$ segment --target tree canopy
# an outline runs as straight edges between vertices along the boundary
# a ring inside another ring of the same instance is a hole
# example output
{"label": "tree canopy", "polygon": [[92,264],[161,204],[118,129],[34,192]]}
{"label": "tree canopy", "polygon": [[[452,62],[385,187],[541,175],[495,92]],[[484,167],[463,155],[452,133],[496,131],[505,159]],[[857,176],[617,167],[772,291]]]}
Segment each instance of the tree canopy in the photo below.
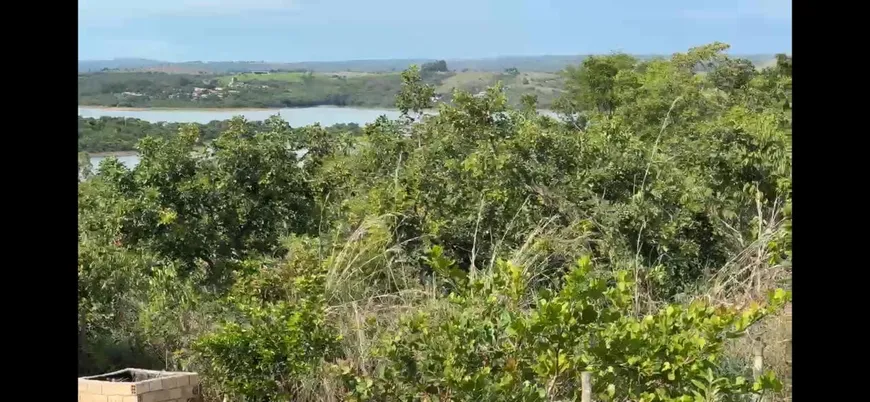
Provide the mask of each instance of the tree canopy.
{"label": "tree canopy", "polygon": [[439,60],[432,62],[424,63],[421,68],[422,73],[433,72],[448,72],[447,64],[445,60]]}

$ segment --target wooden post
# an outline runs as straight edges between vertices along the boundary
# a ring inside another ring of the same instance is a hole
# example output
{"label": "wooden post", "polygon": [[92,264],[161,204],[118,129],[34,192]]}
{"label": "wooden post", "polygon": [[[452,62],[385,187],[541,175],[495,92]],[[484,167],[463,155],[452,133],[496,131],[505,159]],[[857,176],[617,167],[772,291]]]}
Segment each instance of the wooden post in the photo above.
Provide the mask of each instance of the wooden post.
{"label": "wooden post", "polygon": [[581,402],[592,402],[591,394],[592,395],[591,373],[585,371],[581,373]]}
{"label": "wooden post", "polygon": [[[758,339],[753,347],[753,364],[752,366],[753,376],[756,380],[763,375],[763,350],[764,346],[762,342]],[[763,394],[761,395],[756,395],[753,399],[757,402],[763,402],[764,400]]]}

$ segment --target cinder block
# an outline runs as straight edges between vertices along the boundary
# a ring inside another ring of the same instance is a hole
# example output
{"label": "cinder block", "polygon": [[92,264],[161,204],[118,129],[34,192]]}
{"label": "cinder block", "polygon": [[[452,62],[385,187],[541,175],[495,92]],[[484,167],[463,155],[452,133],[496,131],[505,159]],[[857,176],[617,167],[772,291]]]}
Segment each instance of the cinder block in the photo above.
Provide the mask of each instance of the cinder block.
{"label": "cinder block", "polygon": [[152,391],[158,391],[164,389],[162,383],[162,379],[154,379],[138,383],[143,385],[143,391],[139,393],[144,393]]}
{"label": "cinder block", "polygon": [[98,400],[100,395],[89,394],[87,393],[83,393],[79,395],[82,402],[94,402]]}
{"label": "cinder block", "polygon": [[78,402],[200,402],[201,387],[198,373],[171,372],[135,369],[125,369],[114,372],[95,376],[79,378]]}
{"label": "cinder block", "polygon": [[177,382],[177,378],[175,377],[166,377],[161,379],[162,383],[162,388],[165,390],[171,389],[176,387]]}
{"label": "cinder block", "polygon": [[107,395],[135,395],[134,389],[136,389],[136,383],[122,382],[104,382],[102,385],[102,394]]}
{"label": "cinder block", "polygon": [[169,399],[169,390],[161,390],[159,391],[153,391],[146,393],[140,395],[140,402],[164,402]]}
{"label": "cinder block", "polygon": [[190,375],[181,375],[177,377],[176,387],[181,387],[186,386],[190,384]]}
{"label": "cinder block", "polygon": [[98,381],[87,380],[83,380],[79,379],[79,390],[85,393],[89,394],[98,395],[102,393],[102,382]]}

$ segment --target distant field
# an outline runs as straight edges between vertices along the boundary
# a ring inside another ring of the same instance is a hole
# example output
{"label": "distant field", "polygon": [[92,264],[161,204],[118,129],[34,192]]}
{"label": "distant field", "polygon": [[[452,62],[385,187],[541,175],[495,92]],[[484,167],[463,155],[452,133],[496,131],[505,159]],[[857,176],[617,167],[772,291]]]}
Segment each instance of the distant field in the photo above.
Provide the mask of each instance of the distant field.
{"label": "distant field", "polygon": [[[235,77],[237,82],[279,81],[289,83],[300,83],[304,81],[304,76],[308,73],[300,72],[276,72],[265,74],[243,73],[223,76],[218,78],[219,82],[223,85],[228,85],[232,78]],[[377,73],[355,72],[346,71],[346,72],[313,73],[313,76],[317,79],[334,79],[338,78],[347,79],[357,79],[365,77],[382,76],[380,77],[394,76],[398,76],[399,73]]]}
{"label": "distant field", "polygon": [[[317,73],[315,74],[326,76],[337,76],[345,78],[351,78],[378,75],[378,73],[366,72],[343,71],[341,72],[331,72]],[[400,73],[385,73],[384,75],[388,75],[392,74],[395,75]]]}
{"label": "distant field", "polygon": [[[183,74],[177,69],[175,74],[161,74],[153,72],[108,72],[79,75],[79,103],[83,105],[122,107],[209,108],[264,108],[307,107],[323,105],[369,107],[393,107],[402,83],[400,72],[373,73],[365,72],[277,72],[258,74],[251,72],[224,74]],[[481,71],[447,72],[429,72],[423,75],[424,82],[433,86],[445,102],[451,102],[453,91],[460,90],[475,94],[500,81],[503,83],[510,103],[518,104],[524,94],[532,94],[538,97],[538,105],[543,108],[549,108],[561,92],[563,80],[558,74],[518,70],[517,74]],[[163,72],[173,71],[171,66],[165,66]],[[251,84],[229,86],[234,79],[237,84]]]}
{"label": "distant field", "polygon": [[511,101],[516,101],[521,93],[531,93],[536,94],[543,98],[538,100],[548,103],[552,100],[550,95],[557,95],[563,85],[561,77],[557,74],[540,72],[522,72],[516,76],[491,72],[469,71],[457,73],[449,78],[436,88],[438,93],[449,94],[456,88],[474,93],[478,92],[499,81],[503,83],[510,98],[517,97]]}
{"label": "distant field", "polygon": [[199,69],[193,66],[188,66],[177,64],[164,64],[166,65],[153,66],[140,69],[137,71],[148,72],[154,72],[172,74],[180,74],[201,75],[208,74],[207,70]]}
{"label": "distant field", "polygon": [[305,73],[297,72],[276,72],[278,73],[261,74],[247,73],[224,76],[217,79],[224,85],[228,85],[232,78],[235,77],[237,81],[241,82],[264,81],[279,81],[293,83],[302,82]]}
{"label": "distant field", "polygon": [[495,81],[495,77],[499,74],[490,72],[460,72],[444,80],[442,84],[436,88],[436,92],[441,93],[452,93],[454,89],[461,89],[471,91],[477,91],[481,90]]}

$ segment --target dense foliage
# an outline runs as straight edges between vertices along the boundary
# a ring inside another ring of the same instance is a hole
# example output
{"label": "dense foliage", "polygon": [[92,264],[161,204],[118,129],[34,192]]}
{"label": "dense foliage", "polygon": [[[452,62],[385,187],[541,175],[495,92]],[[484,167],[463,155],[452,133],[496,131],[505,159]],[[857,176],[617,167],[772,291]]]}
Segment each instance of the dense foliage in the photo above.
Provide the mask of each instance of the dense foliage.
{"label": "dense foliage", "polygon": [[737,337],[772,309],[778,309],[789,297],[784,291],[772,294],[768,307],[754,306],[740,313],[732,309],[717,309],[699,301],[687,306],[672,305],[641,318],[632,316],[632,285],[630,271],[617,271],[612,274],[593,274],[589,257],[584,257],[565,277],[561,287],[556,293],[544,292],[535,300],[524,300],[528,271],[510,263],[499,263],[492,275],[465,283],[447,298],[452,308],[447,315],[437,316],[424,312],[409,315],[401,324],[397,334],[385,338],[373,353],[384,360],[373,374],[354,374],[350,365],[339,365],[348,384],[350,400],[414,400],[422,395],[431,399],[473,401],[539,401],[580,399],[580,371],[591,371],[604,386],[597,390],[595,399],[600,401],[643,400],[682,401],[709,400],[712,393],[731,395],[780,386],[770,374],[754,381],[718,374],[723,342],[730,337]]}
{"label": "dense foliage", "polygon": [[434,62],[424,63],[421,68],[421,73],[434,72],[448,72],[447,62],[443,60],[439,60]]}
{"label": "dense foliage", "polygon": [[[88,118],[79,116],[78,123],[78,151],[92,153],[130,151],[134,151],[139,140],[149,136],[168,138],[177,133],[186,123],[159,122],[153,123],[143,120],[134,118],[112,117]],[[198,127],[201,141],[212,141],[222,132],[226,131],[230,125],[230,120],[215,120],[205,124],[192,123]],[[332,133],[341,133],[348,132],[355,135],[361,133],[361,128],[355,123],[337,124],[325,128]],[[266,124],[260,121],[252,121],[247,124],[255,131],[266,131]]]}
{"label": "dense foliage", "polygon": [[[432,115],[433,88],[416,67],[403,72],[396,100],[402,119],[380,118],[355,135],[315,127],[292,128],[276,118],[258,125],[235,118],[211,141],[194,125],[139,141],[142,162],[132,170],[109,158],[79,188],[79,355],[83,373],[129,366],[195,370],[203,375],[207,398],[253,401],[327,400],[522,401],[578,400],[581,371],[592,372],[595,400],[676,401],[735,400],[781,389],[782,383],[771,370],[751,378],[726,347],[789,303],[789,282],[756,280],[758,272],[791,272],[791,58],[780,57],[777,65],[760,71],[722,53],[728,46],[716,43],[662,60],[640,61],[620,54],[590,59],[566,74],[566,95],[560,102],[563,120],[537,114],[535,96],[525,96],[514,109],[498,84],[480,95],[458,91]],[[748,299],[716,299],[708,284],[715,283],[717,294],[733,294],[750,282]]]}

